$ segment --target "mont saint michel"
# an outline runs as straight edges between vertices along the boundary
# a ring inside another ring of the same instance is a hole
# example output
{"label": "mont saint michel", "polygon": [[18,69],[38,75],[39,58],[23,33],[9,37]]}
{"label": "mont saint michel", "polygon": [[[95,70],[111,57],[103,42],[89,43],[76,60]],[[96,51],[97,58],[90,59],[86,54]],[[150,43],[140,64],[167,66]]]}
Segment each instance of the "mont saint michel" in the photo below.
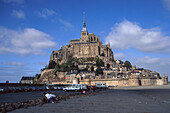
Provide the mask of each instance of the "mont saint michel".
{"label": "mont saint michel", "polygon": [[0,0],[0,113],[91,113],[170,113],[170,20],[170,0]]}
{"label": "mont saint michel", "polygon": [[116,60],[114,57],[114,53],[111,48],[110,46],[110,42],[107,42],[107,44],[103,44],[99,37],[100,36],[93,33],[89,33],[87,29],[86,22],[84,17],[83,23],[83,27],[81,31],[81,37],[77,39],[74,39],[70,40],[69,44],[61,47],[61,49],[52,51],[50,58],[49,64],[43,69],[41,69],[41,74],[36,76],[34,79],[35,84],[36,83],[43,84],[78,84],[95,85],[95,83],[105,83],[107,87],[108,86],[135,86],[160,85],[167,85],[168,83],[168,78],[167,76],[161,77],[159,73],[157,72],[131,65],[132,64],[128,61],[124,62],[120,60]]}

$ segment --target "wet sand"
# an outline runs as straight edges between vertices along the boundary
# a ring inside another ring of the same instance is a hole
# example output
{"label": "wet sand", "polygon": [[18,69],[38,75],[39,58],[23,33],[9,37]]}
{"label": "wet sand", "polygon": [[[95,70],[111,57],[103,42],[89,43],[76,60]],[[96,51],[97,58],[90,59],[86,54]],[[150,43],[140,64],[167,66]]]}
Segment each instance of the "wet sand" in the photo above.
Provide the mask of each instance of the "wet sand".
{"label": "wet sand", "polygon": [[[46,91],[33,91],[31,92],[26,92],[10,93],[0,94],[0,104],[9,103],[21,102],[31,100],[41,99],[43,98]],[[74,94],[81,93],[79,92],[66,92],[61,90],[52,91],[55,92],[53,93],[59,96]]]}
{"label": "wet sand", "polygon": [[40,113],[38,112],[47,113],[97,113],[166,113],[170,111],[170,102],[169,104],[170,98],[170,85],[166,85],[168,86],[156,86],[136,87],[118,87],[111,89],[100,91],[97,95],[89,96],[83,96],[79,98],[69,99],[65,101],[64,100],[57,102],[59,103],[51,104],[44,104],[44,105],[40,107],[41,106],[30,107],[26,109],[18,109],[14,111],[10,112],[13,113]]}

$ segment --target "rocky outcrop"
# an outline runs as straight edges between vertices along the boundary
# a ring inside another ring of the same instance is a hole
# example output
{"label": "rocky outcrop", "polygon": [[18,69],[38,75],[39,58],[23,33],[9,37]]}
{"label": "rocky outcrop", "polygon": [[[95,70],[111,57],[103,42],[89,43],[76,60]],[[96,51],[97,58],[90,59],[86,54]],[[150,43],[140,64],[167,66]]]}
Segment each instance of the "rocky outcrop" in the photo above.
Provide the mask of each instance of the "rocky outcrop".
{"label": "rocky outcrop", "polygon": [[43,71],[41,71],[41,75],[40,78],[35,82],[37,83],[44,84],[42,83],[47,83],[48,82],[49,83],[53,81],[53,79],[54,81],[56,77],[55,70],[56,69],[47,69]]}

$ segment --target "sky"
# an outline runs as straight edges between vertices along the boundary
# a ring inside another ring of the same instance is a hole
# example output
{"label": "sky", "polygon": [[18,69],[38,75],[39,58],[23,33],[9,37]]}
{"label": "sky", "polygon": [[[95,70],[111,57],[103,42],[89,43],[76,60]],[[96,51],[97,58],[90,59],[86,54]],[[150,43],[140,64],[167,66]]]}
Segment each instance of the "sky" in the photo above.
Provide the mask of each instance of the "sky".
{"label": "sky", "polygon": [[67,45],[71,39],[79,39],[81,35],[81,31],[83,27],[83,12],[85,12],[86,27],[89,33],[93,33],[98,36],[99,35],[101,41],[105,44],[110,43],[116,59],[125,61],[128,60],[133,65],[158,72],[163,76],[163,74],[168,75],[170,80],[170,0],[0,0],[0,82],[4,82],[8,81],[11,83],[18,83],[22,76],[35,76],[43,68],[47,65],[50,59],[51,52],[54,50],[59,50],[63,45]]}

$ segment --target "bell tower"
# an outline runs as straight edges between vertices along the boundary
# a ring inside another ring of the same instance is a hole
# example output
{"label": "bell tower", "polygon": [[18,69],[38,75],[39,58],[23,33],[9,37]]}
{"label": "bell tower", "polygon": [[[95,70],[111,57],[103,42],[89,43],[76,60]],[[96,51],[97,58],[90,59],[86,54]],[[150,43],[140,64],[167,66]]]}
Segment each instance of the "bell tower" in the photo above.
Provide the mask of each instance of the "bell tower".
{"label": "bell tower", "polygon": [[88,42],[89,41],[88,36],[88,34],[85,21],[85,12],[83,12],[83,28],[81,32],[81,40],[79,41],[84,42]]}

